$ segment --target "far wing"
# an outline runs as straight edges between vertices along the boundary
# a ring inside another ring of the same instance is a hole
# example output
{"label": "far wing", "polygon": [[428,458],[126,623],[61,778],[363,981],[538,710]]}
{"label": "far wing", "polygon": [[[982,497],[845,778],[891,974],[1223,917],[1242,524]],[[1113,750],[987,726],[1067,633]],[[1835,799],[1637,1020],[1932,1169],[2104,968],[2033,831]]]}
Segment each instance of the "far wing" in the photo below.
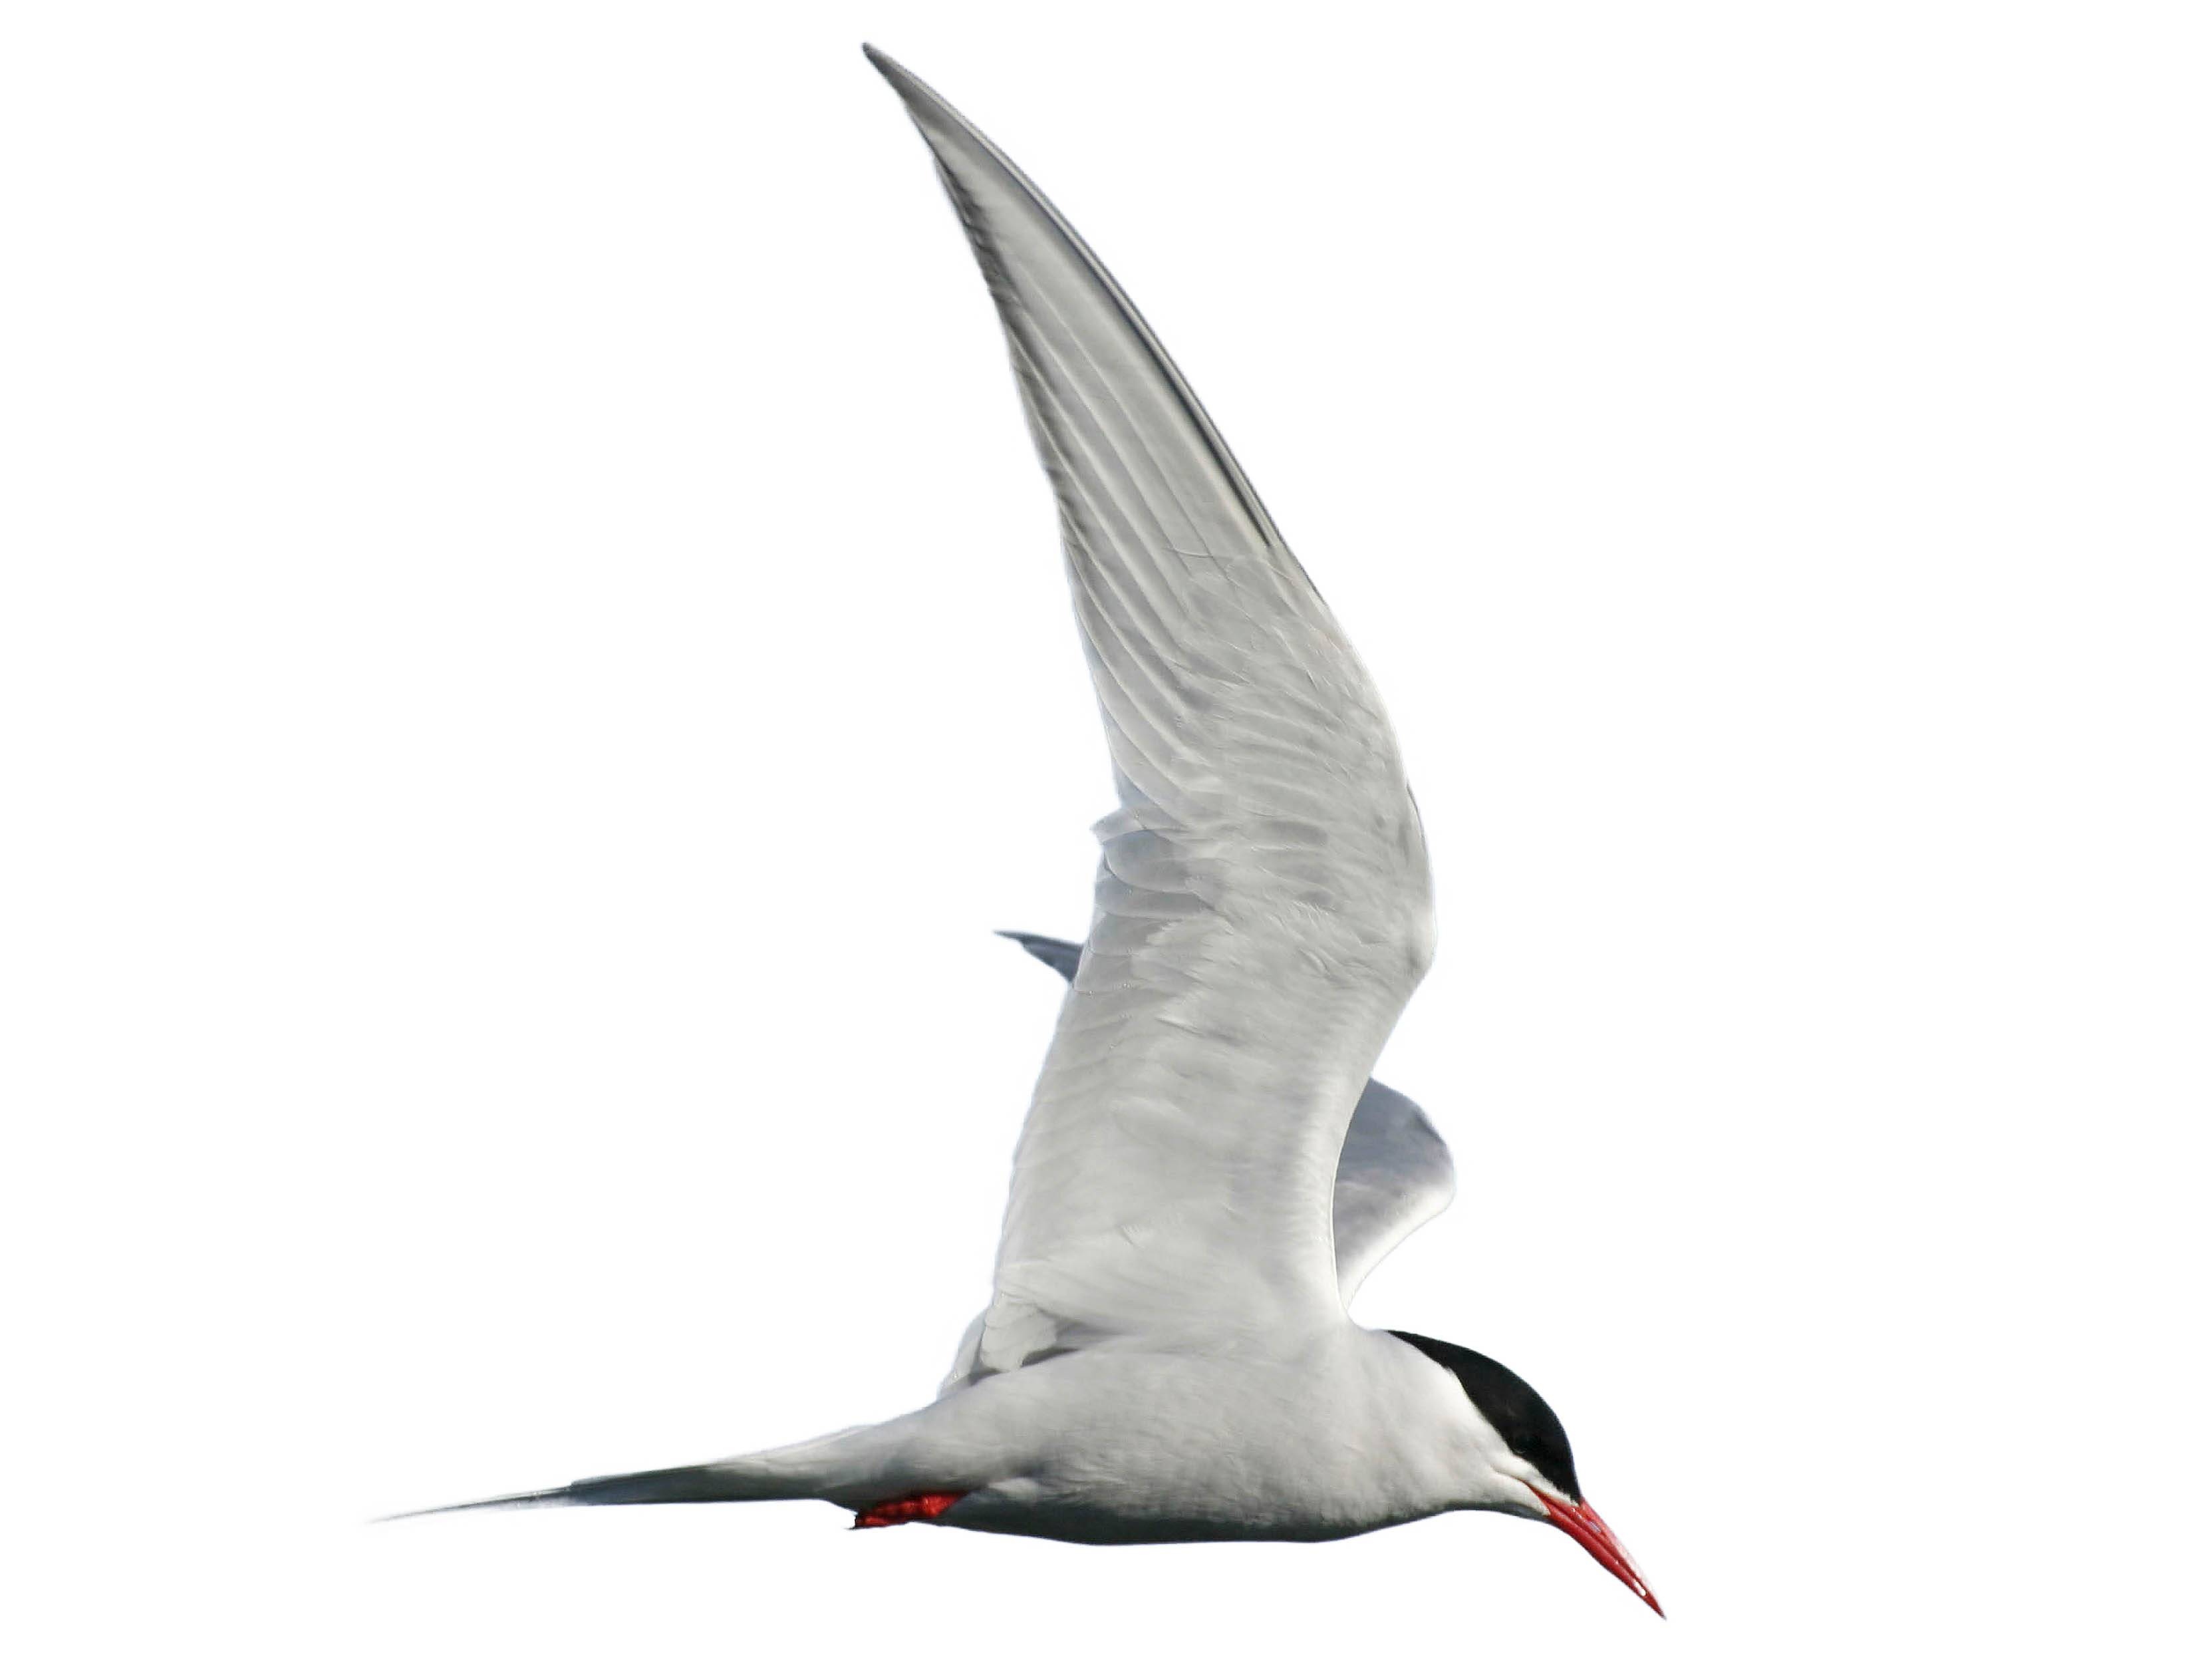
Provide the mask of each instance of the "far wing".
{"label": "far wing", "polygon": [[1391,732],[1372,684],[1193,394],[1120,289],[1058,213],[980,133],[902,68],[871,52],[927,143],[998,309],[1035,439],[1058,501],[1066,568],[1122,805],[1097,829],[1103,847],[1092,929],[1023,1131],[976,1368],[997,1372],[1066,1347],[1117,1341],[1220,1350],[1297,1344],[1342,1314],[1331,1234],[1334,1175],[1347,1124],[1375,1057],[1427,964],[1433,941],[1425,848]]}
{"label": "far wing", "polygon": [[1340,1156],[1333,1198],[1334,1238],[1340,1295],[1347,1308],[1365,1278],[1403,1239],[1450,1206],[1456,1182],[1450,1152],[1425,1112],[1413,1100],[1370,1078],[1358,1103]]}

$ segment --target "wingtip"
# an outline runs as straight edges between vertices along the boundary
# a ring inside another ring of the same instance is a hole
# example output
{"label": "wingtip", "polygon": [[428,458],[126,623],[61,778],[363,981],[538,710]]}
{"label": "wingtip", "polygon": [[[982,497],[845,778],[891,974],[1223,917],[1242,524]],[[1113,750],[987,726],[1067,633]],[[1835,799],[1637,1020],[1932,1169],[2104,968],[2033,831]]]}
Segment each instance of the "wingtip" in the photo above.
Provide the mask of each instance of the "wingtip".
{"label": "wingtip", "polygon": [[881,74],[916,121],[924,123],[927,132],[931,125],[954,130],[988,144],[938,92],[895,58],[870,44],[863,43],[862,52],[869,63]]}
{"label": "wingtip", "polygon": [[921,84],[909,70],[890,55],[870,43],[863,42],[860,47],[864,57],[903,96],[908,95],[911,88],[920,88]]}

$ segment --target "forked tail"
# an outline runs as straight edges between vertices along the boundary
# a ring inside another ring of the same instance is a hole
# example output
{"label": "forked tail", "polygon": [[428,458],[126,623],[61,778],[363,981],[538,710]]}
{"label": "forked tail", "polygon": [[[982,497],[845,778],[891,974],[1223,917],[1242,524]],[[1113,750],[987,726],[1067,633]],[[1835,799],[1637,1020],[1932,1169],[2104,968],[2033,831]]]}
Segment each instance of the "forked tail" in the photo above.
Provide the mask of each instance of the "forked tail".
{"label": "forked tail", "polygon": [[858,1510],[936,1483],[913,1479],[900,1452],[907,1440],[905,1419],[890,1424],[850,1430],[775,1450],[694,1465],[581,1480],[567,1486],[385,1516],[387,1521],[473,1510],[626,1504],[694,1504],[818,1498]]}
{"label": "forked tail", "polygon": [[552,1507],[647,1504],[687,1504],[763,1500],[817,1496],[817,1492],[790,1490],[788,1480],[770,1479],[763,1473],[746,1473],[740,1465],[709,1463],[583,1480],[563,1486],[381,1516],[380,1520],[393,1521],[468,1511]]}

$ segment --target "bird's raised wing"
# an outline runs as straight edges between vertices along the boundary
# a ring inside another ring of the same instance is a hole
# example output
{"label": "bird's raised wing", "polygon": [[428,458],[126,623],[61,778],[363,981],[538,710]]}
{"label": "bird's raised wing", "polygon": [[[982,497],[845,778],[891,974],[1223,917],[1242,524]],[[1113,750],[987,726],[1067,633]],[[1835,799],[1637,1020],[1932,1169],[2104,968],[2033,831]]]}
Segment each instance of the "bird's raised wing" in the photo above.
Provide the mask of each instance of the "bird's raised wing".
{"label": "bird's raised wing", "polygon": [[913,76],[871,51],[928,143],[997,306],[1030,422],[1059,504],[1067,570],[1122,805],[1103,822],[1093,924],[1019,1143],[989,1308],[974,1340],[975,1372],[1000,1372],[1067,1347],[1110,1341],[1220,1349],[1279,1347],[1343,1317],[1331,1236],[1332,1196],[1346,1125],[1376,1054],[1426,966],[1433,943],[1425,848],[1389,727],[1372,684],[1188,386],[1115,283],[1060,216],[990,143]]}
{"label": "bird's raised wing", "polygon": [[[1334,1241],[1340,1297],[1348,1308],[1364,1279],[1405,1238],[1449,1206],[1455,1188],[1454,1165],[1447,1146],[1423,1109],[1410,1098],[1370,1077],[1358,1100],[1340,1153],[1332,1202]],[[1083,947],[1075,943],[1030,933],[1003,933],[1071,982],[1077,972]]]}

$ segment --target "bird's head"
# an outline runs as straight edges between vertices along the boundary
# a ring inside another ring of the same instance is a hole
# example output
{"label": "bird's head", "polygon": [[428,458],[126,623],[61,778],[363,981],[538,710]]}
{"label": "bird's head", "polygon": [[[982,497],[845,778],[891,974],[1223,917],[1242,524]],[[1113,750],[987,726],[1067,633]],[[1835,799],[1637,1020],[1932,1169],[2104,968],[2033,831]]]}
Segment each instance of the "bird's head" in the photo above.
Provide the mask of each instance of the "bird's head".
{"label": "bird's head", "polygon": [[1625,1548],[1594,1509],[1583,1500],[1566,1434],[1555,1413],[1532,1388],[1504,1366],[1478,1352],[1431,1338],[1397,1330],[1391,1333],[1455,1377],[1474,1412],[1480,1466],[1468,1507],[1498,1510],[1546,1522],[1566,1533],[1656,1613],[1664,1613]]}

